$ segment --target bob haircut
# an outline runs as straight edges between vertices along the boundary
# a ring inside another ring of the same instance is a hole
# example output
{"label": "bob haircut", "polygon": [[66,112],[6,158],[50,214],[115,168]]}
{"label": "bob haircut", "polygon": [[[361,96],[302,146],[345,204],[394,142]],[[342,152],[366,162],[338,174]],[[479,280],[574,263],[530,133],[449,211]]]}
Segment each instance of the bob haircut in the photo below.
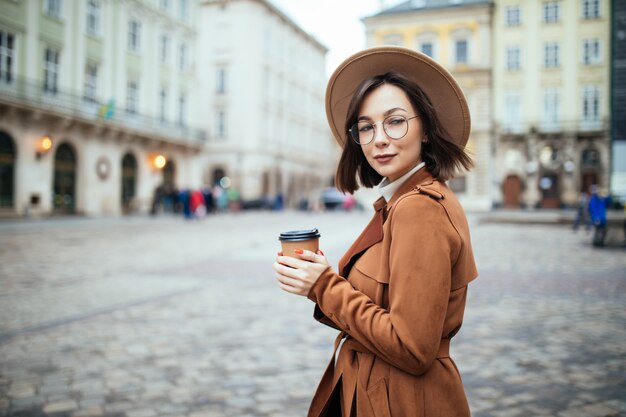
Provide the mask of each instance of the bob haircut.
{"label": "bob haircut", "polygon": [[389,72],[365,80],[357,87],[349,105],[344,131],[346,136],[336,175],[336,184],[338,189],[343,192],[352,193],[359,188],[359,184],[367,188],[372,188],[384,178],[370,166],[361,148],[350,136],[349,128],[357,122],[364,99],[373,91],[384,84],[397,86],[404,91],[417,114],[421,120],[424,131],[429,139],[422,146],[421,160],[425,162],[425,167],[437,180],[444,181],[450,179],[459,171],[468,170],[473,166],[472,160],[461,146],[451,140],[445,129],[441,124],[429,99],[418,85],[397,72]]}

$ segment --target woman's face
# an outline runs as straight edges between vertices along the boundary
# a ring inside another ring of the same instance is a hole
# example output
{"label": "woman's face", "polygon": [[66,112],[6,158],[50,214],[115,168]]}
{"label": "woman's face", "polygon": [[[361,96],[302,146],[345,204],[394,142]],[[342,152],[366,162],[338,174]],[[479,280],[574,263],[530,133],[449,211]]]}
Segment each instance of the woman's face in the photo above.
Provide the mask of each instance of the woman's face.
{"label": "woman's face", "polygon": [[[383,177],[388,177],[390,181],[394,181],[409,171],[421,161],[421,152],[422,142],[425,138],[421,121],[416,112],[413,108],[405,92],[395,85],[383,84],[368,94],[363,101],[359,114],[358,121],[367,121],[374,125],[374,138],[370,143],[361,145],[362,150],[370,166]],[[391,139],[383,128],[383,119],[393,115],[402,116],[407,119],[408,127],[406,135],[399,139]]]}

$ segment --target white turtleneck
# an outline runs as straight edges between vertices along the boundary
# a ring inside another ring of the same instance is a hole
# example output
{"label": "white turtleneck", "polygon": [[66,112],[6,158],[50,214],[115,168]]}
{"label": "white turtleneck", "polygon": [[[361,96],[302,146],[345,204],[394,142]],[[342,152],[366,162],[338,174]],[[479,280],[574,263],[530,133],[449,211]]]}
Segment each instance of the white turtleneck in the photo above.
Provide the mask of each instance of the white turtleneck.
{"label": "white turtleneck", "polygon": [[384,197],[385,201],[389,202],[397,190],[414,174],[418,171],[425,166],[425,162],[421,162],[401,177],[391,183],[388,178],[389,177],[385,177],[378,186],[378,190],[380,194]]}

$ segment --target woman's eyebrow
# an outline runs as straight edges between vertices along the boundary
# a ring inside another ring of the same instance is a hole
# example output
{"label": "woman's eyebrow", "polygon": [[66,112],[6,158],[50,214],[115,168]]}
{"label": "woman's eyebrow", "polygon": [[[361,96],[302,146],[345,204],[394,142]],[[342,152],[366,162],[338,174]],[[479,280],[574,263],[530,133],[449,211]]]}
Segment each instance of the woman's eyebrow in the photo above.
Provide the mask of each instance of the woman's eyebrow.
{"label": "woman's eyebrow", "polygon": [[[407,112],[406,110],[400,107],[395,107],[384,112],[383,116],[386,117],[393,113],[397,111],[400,111]],[[372,118],[368,116],[364,115],[363,116],[359,116],[358,121],[368,121],[372,120]]]}

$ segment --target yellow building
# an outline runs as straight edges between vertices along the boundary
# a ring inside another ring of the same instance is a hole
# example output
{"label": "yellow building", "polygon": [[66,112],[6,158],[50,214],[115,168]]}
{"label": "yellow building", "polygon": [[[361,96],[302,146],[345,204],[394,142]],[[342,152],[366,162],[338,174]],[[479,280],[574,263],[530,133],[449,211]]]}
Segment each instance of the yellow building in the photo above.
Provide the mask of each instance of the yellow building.
{"label": "yellow building", "polygon": [[491,164],[492,122],[491,88],[492,82],[491,32],[492,22],[492,2],[487,0],[442,1],[438,0],[414,0],[404,2],[363,19],[366,29],[366,46],[395,45],[408,47],[425,53],[431,56],[445,67],[455,76],[467,97],[472,117],[472,130],[467,148],[475,163],[473,171],[449,181],[451,186],[467,210],[487,210],[492,206],[491,185],[492,171]]}
{"label": "yellow building", "polygon": [[496,182],[499,186],[496,203],[510,207],[520,206],[553,208],[574,205],[580,192],[595,183],[606,189],[609,178],[610,147],[609,143],[610,55],[610,0],[496,0],[494,17],[494,126],[496,137]]}

